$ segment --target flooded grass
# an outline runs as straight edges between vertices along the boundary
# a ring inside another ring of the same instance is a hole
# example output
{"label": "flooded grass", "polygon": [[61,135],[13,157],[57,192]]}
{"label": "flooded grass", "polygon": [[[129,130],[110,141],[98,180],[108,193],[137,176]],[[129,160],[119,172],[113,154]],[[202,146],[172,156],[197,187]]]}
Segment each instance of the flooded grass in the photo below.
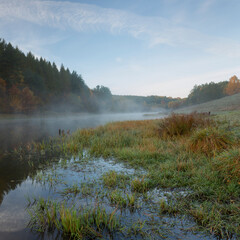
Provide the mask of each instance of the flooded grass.
{"label": "flooded grass", "polygon": [[131,186],[132,190],[135,192],[141,193],[145,193],[149,188],[148,187],[148,182],[146,181],[144,175],[141,179],[137,178],[136,177],[133,181],[132,179]]}
{"label": "flooded grass", "polygon": [[[39,184],[45,190],[37,196],[28,196],[30,218],[29,225],[33,232],[42,232],[43,236],[47,233],[62,239],[191,239],[238,239],[240,235],[240,188],[239,175],[240,123],[235,121],[233,126],[228,121],[208,119],[200,120],[195,116],[189,116],[165,120],[164,125],[168,122],[175,124],[177,129],[183,127],[182,122],[186,120],[191,129],[183,134],[177,133],[167,137],[159,133],[159,126],[162,126],[161,120],[131,121],[112,123],[93,129],[78,130],[71,135],[66,135],[49,141],[31,145],[26,149],[16,150],[16,154],[21,155],[23,160],[27,157],[29,166],[37,170],[33,177],[33,182]],[[207,138],[200,138],[198,133],[204,133]],[[197,125],[191,121],[199,122],[204,123]],[[33,156],[40,156],[40,160]],[[44,159],[46,164],[41,164]],[[212,136],[209,132],[214,131]]]}
{"label": "flooded grass", "polygon": [[104,208],[97,207],[90,209],[84,209],[80,208],[78,209],[66,207],[64,204],[61,204],[40,198],[34,206],[30,212],[31,218],[29,223],[29,227],[34,230],[40,232],[46,232],[44,231],[53,232],[56,230],[62,233],[63,237],[66,237],[70,239],[80,239],[87,238],[89,239],[102,238],[105,230],[110,234],[116,231],[120,228],[119,220],[116,218],[115,214],[116,210],[108,214]]}
{"label": "flooded grass", "polygon": [[[237,237],[240,233],[240,229],[238,225],[239,219],[239,207],[240,185],[237,176],[239,170],[232,170],[238,167],[238,158],[235,157],[232,163],[228,163],[225,168],[220,166],[221,161],[225,161],[227,154],[232,148],[239,149],[239,123],[234,123],[233,131],[227,124],[221,121],[208,120],[202,114],[198,116],[182,116],[178,118],[174,115],[167,120],[142,121],[114,123],[94,129],[75,132],[68,140],[71,144],[83,146],[88,150],[90,155],[94,157],[102,156],[106,158],[113,157],[117,160],[125,162],[129,166],[138,169],[146,171],[146,177],[140,176],[133,178],[130,183],[131,191],[142,194],[153,188],[172,188],[173,190],[177,188],[186,188],[191,190],[189,194],[183,198],[178,199],[178,210],[175,205],[170,205],[166,202],[161,202],[160,213],[178,213],[182,215],[192,216],[198,224],[217,236],[224,238],[231,235]],[[118,181],[115,173],[111,172],[103,178],[104,184],[109,187],[115,187]],[[169,123],[171,126],[172,137],[168,138],[162,138],[163,134],[159,134],[159,126]],[[127,205],[126,199],[121,196],[119,192],[114,192],[112,199],[122,205]],[[176,125],[176,129],[180,131],[175,134],[173,125]],[[182,128],[188,134],[180,134]],[[201,216],[203,209],[207,210]],[[210,212],[216,211],[215,215]]]}

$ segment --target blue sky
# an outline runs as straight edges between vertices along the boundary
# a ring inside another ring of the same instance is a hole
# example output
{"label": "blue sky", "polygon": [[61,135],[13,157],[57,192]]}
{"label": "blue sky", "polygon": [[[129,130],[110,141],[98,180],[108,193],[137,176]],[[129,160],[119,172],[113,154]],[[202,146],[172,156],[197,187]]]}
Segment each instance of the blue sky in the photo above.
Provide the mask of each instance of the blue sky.
{"label": "blue sky", "polygon": [[126,95],[153,95],[179,97],[186,97],[195,84],[200,84],[213,81],[217,82],[227,80],[234,74],[240,77],[240,38],[239,23],[240,1],[236,0],[67,0],[0,0],[0,37],[16,45],[25,52],[31,51],[34,55],[43,57],[50,61],[54,61],[59,67],[62,63],[71,70],[75,70],[82,75],[87,85],[92,88],[99,84],[109,87],[113,94]]}

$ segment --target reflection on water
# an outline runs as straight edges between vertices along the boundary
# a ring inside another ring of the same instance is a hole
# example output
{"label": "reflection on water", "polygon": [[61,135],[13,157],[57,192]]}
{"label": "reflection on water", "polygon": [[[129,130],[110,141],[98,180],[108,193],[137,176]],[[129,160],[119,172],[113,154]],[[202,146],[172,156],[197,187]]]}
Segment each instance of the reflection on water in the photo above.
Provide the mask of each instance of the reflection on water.
{"label": "reflection on water", "polygon": [[[120,163],[116,163],[112,160],[105,160],[101,158],[93,159],[83,158],[66,160],[61,158],[59,162],[54,162],[44,170],[39,169],[34,177],[28,177],[21,183],[16,185],[16,189],[11,191],[4,197],[0,211],[0,239],[10,240],[11,239],[19,240],[24,239],[56,239],[51,235],[48,236],[34,233],[27,229],[26,226],[29,220],[29,216],[26,210],[27,204],[26,196],[28,196],[33,199],[41,197],[53,199],[63,202],[69,206],[75,205],[76,207],[81,206],[85,208],[91,208],[95,206],[96,202],[102,207],[106,209],[109,213],[116,209],[116,205],[112,205],[108,197],[112,190],[102,184],[101,178],[105,172],[113,170],[118,173],[127,174],[132,179],[138,174],[143,174],[143,171],[137,172],[133,169],[127,167]],[[126,209],[124,210],[117,210],[116,215],[121,217],[121,221],[124,226],[129,227],[138,220],[145,222],[145,229],[149,231],[154,223],[161,232],[161,237],[154,230],[151,234],[152,239],[187,239],[191,240],[210,239],[214,239],[213,237],[200,234],[194,234],[186,229],[194,226],[193,222],[186,220],[182,220],[172,217],[158,216],[153,201],[144,201],[140,195],[135,202],[140,207],[135,210]],[[77,195],[71,194],[63,194],[67,186],[72,186],[76,183],[80,188],[84,183],[85,189],[90,188],[89,194],[84,194],[82,189]],[[113,239],[142,239],[141,237],[128,236],[124,237],[119,233]],[[124,189],[119,190],[130,195],[130,180]],[[106,235],[103,239],[112,239]],[[51,176],[51,181],[47,178]],[[145,239],[149,239],[147,236]]]}

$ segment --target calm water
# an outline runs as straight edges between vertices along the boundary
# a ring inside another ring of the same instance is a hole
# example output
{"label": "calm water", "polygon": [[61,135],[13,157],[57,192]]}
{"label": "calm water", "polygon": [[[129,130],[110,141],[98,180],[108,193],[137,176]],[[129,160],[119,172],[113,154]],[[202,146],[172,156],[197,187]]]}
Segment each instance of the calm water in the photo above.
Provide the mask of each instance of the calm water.
{"label": "calm water", "polygon": [[[25,158],[16,158],[14,154],[8,155],[4,153],[6,149],[12,149],[20,145],[28,142],[41,140],[50,136],[57,136],[59,129],[69,130],[72,132],[78,128],[86,128],[98,126],[108,122],[124,120],[137,120],[158,118],[162,118],[164,115],[147,116],[142,113],[134,114],[78,115],[54,117],[0,120],[0,146],[1,150],[0,161],[0,240],[45,239],[62,239],[49,235],[45,235],[33,233],[27,226],[29,219],[27,198],[42,197],[47,198],[52,198],[61,201],[66,200],[71,206],[71,201],[76,202],[81,206],[92,207],[98,199],[98,196],[108,191],[101,183],[101,175],[110,170],[127,173],[130,177],[137,173],[133,169],[126,168],[123,164],[115,163],[114,159],[93,159],[90,161],[84,161],[84,157],[80,159],[70,159],[66,162],[62,159],[57,159],[49,166],[40,165],[37,169],[32,170],[27,163],[27,156]],[[146,221],[146,227],[151,226],[153,220],[156,224],[161,227],[162,238],[152,235],[153,239],[186,239],[214,239],[210,236],[206,236],[201,234],[193,234],[185,230],[193,226],[193,222],[189,221],[179,221],[175,218],[160,217],[155,217],[152,213],[154,205],[154,198],[156,202],[161,198],[164,198],[164,191],[157,190],[152,193],[153,199],[152,203],[145,203],[140,199],[137,200],[142,206],[140,211],[133,212],[125,211],[117,211],[117,214],[123,218],[123,222],[127,225],[129,221],[135,222],[137,218]],[[60,194],[66,186],[70,186],[74,183],[79,185],[86,184],[90,184],[92,193],[87,196],[71,196],[66,199]],[[101,199],[101,205],[109,211],[114,209],[110,203],[106,196]],[[115,235],[116,239],[120,239],[121,236]],[[132,239],[130,236],[125,239]],[[128,188],[123,191],[128,191]]]}
{"label": "calm water", "polygon": [[164,115],[156,115],[156,113],[151,114],[137,113],[126,113],[124,114],[84,114],[66,115],[58,117],[27,118],[17,119],[0,119],[0,150],[6,149],[13,148],[17,146],[22,143],[41,140],[50,136],[54,136],[58,135],[59,129],[74,131],[79,128],[85,128],[94,127],[105,124],[105,123],[114,121],[135,120],[140,120],[158,118],[160,118]]}

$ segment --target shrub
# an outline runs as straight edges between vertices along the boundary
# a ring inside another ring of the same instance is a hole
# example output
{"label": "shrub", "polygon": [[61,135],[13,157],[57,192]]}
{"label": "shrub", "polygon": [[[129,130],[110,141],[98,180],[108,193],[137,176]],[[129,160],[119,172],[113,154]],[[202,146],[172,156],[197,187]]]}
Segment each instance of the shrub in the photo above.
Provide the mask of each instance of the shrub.
{"label": "shrub", "polygon": [[225,182],[237,181],[240,185],[240,149],[231,149],[233,150],[223,152],[223,153],[216,158],[215,158],[213,162],[213,166],[215,170],[219,171],[220,175],[223,176]]}
{"label": "shrub", "polygon": [[189,145],[188,146],[190,150],[194,152],[203,153],[208,156],[210,156],[214,155],[218,152],[228,148],[228,147],[232,145],[232,141],[230,135],[222,130],[218,129],[214,127],[209,127],[207,128],[198,130],[194,133],[190,139]]}
{"label": "shrub", "polygon": [[205,114],[191,113],[193,114],[173,114],[170,116],[161,120],[160,125],[159,123],[158,129],[160,136],[164,138],[183,135],[188,134],[194,129],[198,127],[209,126],[213,122],[208,118],[207,118]]}

